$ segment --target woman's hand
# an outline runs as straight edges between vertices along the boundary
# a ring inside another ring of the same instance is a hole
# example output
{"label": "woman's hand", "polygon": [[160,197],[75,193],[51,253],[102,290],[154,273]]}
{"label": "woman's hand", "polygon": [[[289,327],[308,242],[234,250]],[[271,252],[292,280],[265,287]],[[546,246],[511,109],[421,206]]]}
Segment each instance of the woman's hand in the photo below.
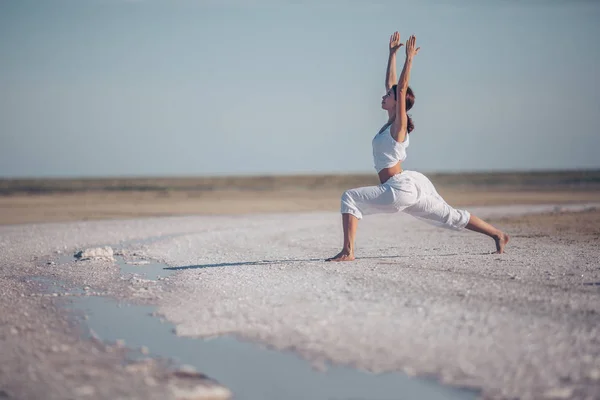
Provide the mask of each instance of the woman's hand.
{"label": "woman's hand", "polygon": [[400,36],[398,32],[397,31],[392,34],[390,38],[389,49],[390,53],[396,53],[401,46],[403,45],[400,41]]}
{"label": "woman's hand", "polygon": [[411,35],[409,39],[406,42],[405,50],[406,52],[406,56],[407,58],[411,58],[418,54],[420,47],[416,48],[415,49],[416,43],[416,36],[412,35]]}

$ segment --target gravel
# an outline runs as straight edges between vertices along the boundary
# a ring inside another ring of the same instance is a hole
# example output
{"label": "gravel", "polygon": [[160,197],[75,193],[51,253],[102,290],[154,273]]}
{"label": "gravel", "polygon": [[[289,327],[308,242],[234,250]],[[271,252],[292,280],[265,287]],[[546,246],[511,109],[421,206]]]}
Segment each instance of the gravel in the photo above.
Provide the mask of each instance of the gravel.
{"label": "gravel", "polygon": [[[455,232],[432,227],[403,214],[370,216],[359,223],[355,263],[324,263],[323,259],[338,252],[342,243],[340,216],[334,213],[306,213],[225,216],[182,217],[135,220],[4,226],[0,228],[0,354],[0,389],[10,398],[169,398],[183,395],[177,379],[160,360],[146,360],[143,368],[127,368],[124,343],[108,344],[81,337],[80,329],[60,306],[70,296],[83,296],[94,293],[157,306],[159,314],[176,325],[176,335],[198,337],[231,334],[278,349],[291,350],[318,366],[326,361],[376,372],[395,371],[435,376],[444,383],[482,388],[485,398],[600,398],[600,275],[598,242],[556,241],[551,237],[514,235],[504,255],[491,255],[493,240],[472,232]],[[152,281],[122,276],[116,263],[104,260],[74,261],[70,256],[89,247],[110,246],[132,263],[143,259],[163,261],[177,271],[167,279]],[[481,217],[514,215],[555,210],[552,206],[472,208]],[[65,283],[48,294],[43,283],[33,279],[41,276]],[[560,213],[590,206],[562,206]]]}

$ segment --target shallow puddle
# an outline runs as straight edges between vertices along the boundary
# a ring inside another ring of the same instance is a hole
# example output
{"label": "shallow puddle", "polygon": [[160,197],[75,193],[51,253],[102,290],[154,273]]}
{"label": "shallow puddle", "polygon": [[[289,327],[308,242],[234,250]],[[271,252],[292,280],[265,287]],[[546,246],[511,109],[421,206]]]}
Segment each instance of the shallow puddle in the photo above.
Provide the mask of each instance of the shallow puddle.
{"label": "shallow puddle", "polygon": [[[244,342],[230,336],[225,336],[208,339],[181,337],[174,335],[174,325],[154,316],[155,307],[133,305],[98,296],[70,297],[72,302],[68,307],[84,312],[88,318],[80,322],[102,340],[109,342],[124,340],[127,347],[135,350],[146,346],[151,355],[172,359],[176,363],[194,366],[198,371],[217,381],[232,391],[236,400],[298,400],[302,399],[321,400],[377,400],[422,399],[426,400],[477,399],[478,391],[449,387],[430,379],[416,378],[400,373],[373,374],[349,367],[330,365],[323,371],[313,368],[310,363],[290,352],[283,352],[267,349],[255,343]],[[153,262],[143,265],[131,265],[118,258],[122,274],[136,274],[147,279],[155,280],[159,277],[166,277],[176,271],[166,270],[167,265]],[[130,357],[137,358],[141,353],[133,351]]]}

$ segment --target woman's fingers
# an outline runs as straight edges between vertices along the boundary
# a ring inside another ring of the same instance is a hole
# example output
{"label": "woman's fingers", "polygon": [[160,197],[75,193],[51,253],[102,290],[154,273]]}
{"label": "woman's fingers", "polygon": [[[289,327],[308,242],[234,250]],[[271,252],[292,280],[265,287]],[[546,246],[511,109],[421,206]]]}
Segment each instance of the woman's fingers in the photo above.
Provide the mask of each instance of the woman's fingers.
{"label": "woman's fingers", "polygon": [[391,35],[390,40],[390,48],[398,48],[404,46],[406,46],[406,50],[409,51],[416,53],[418,50],[415,51],[416,40],[416,36],[412,35],[407,39],[405,43],[400,42],[400,36],[399,32],[395,32]]}
{"label": "woman's fingers", "polygon": [[416,36],[412,34],[406,42],[406,53],[407,55],[411,54],[416,55],[420,49],[420,47],[416,49],[415,50],[416,40]]}

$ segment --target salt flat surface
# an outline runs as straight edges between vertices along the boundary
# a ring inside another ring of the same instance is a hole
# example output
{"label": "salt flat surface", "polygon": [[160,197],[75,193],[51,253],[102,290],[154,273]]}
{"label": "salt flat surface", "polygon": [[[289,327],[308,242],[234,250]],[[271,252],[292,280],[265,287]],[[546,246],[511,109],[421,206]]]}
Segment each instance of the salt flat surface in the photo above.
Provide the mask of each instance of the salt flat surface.
{"label": "salt flat surface", "polygon": [[[167,284],[144,282],[144,291],[127,291],[116,271],[100,263],[64,266],[54,272],[58,275],[102,286],[108,292],[147,300],[157,305],[159,312],[176,326],[177,335],[197,337],[231,334],[276,348],[291,350],[319,366],[329,362],[350,365],[374,372],[391,371],[437,375],[444,382],[482,387],[486,396],[532,398],[575,395],[600,396],[600,292],[599,243],[556,242],[547,238],[513,234],[505,255],[491,255],[493,240],[472,232],[455,232],[433,227],[404,214],[369,216],[359,223],[355,263],[327,263],[322,260],[339,252],[342,242],[341,219],[338,213],[309,213],[233,216],[179,217],[138,220],[8,226],[0,228],[0,246],[3,262],[16,266],[55,251],[69,251],[86,246],[112,245],[168,264],[177,270]],[[483,217],[551,211],[553,206],[474,208],[470,211]],[[561,208],[583,209],[586,205]]]}

